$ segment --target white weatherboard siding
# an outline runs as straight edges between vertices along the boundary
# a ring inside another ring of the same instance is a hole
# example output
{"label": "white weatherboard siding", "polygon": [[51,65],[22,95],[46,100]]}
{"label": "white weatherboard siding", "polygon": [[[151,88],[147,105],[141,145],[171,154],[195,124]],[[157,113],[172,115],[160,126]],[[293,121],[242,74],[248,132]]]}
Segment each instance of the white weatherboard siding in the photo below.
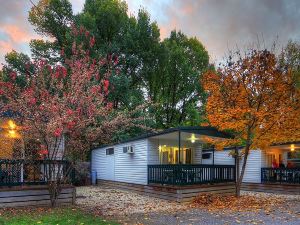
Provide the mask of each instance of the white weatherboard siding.
{"label": "white weatherboard siding", "polygon": [[111,162],[114,161],[114,155],[106,155],[106,148],[99,148],[101,149],[96,149],[92,151],[92,157],[91,161],[92,165],[92,171],[96,171],[97,173],[97,179],[112,180],[116,179],[114,177],[115,170],[114,172],[114,163]]}
{"label": "white weatherboard siding", "polygon": [[[114,146],[115,150],[115,180],[121,182],[133,183],[140,184],[147,184],[147,175],[148,143],[148,139],[143,139],[135,141],[121,144]],[[123,153],[123,146],[133,146],[135,152],[133,154]]]}
{"label": "white weatherboard siding", "polygon": [[148,139],[148,164],[151,165],[155,165],[160,164],[159,157],[159,140],[157,139]]}
{"label": "white weatherboard siding", "polygon": [[193,164],[201,164],[202,160],[202,144],[197,144],[194,149],[193,156]]}
{"label": "white weatherboard siding", "polygon": [[227,150],[221,151],[219,151],[215,150],[214,155],[214,164],[217,165],[235,165],[235,161],[233,157],[230,154],[229,156],[230,151],[225,151]]}
{"label": "white weatherboard siding", "polygon": [[[248,158],[244,176],[243,181],[243,182],[256,183],[261,183],[261,176],[262,158],[262,154],[261,150],[251,150],[249,155]],[[215,151],[215,165],[235,165],[235,160],[229,155],[229,151],[224,150],[226,151]],[[241,161],[240,164],[240,170],[242,169],[242,165],[243,161]]]}
{"label": "white weatherboard siding", "polygon": [[[251,150],[249,154],[246,166],[243,182],[254,183],[261,183],[261,176],[262,158],[262,151],[260,150]],[[241,161],[240,164],[240,170],[242,169],[242,165],[243,161]]]}
{"label": "white weatherboard siding", "polygon": [[[101,179],[115,181],[131,183],[142,184],[147,184],[147,157],[148,139],[137,140],[137,141],[120,144],[115,145],[104,148],[93,150],[92,155],[92,170],[97,171],[97,179]],[[126,146],[133,146],[134,150],[134,154],[124,153],[122,148]],[[106,149],[109,148],[114,148],[114,155],[106,155]]]}

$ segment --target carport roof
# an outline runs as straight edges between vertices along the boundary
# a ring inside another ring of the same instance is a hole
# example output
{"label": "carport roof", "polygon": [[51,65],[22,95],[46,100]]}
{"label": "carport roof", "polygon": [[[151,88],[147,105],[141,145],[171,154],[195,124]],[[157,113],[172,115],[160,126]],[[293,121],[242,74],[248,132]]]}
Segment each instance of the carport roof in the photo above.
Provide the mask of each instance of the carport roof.
{"label": "carport roof", "polygon": [[178,127],[166,129],[162,131],[146,133],[146,134],[133,138],[132,138],[119,142],[106,145],[99,146],[95,148],[107,147],[119,144],[126,143],[134,141],[153,137],[165,134],[176,132],[181,132],[192,133],[196,134],[203,135],[220,138],[233,138],[233,136],[225,132],[219,131],[215,128],[207,126],[180,126],[182,127]]}

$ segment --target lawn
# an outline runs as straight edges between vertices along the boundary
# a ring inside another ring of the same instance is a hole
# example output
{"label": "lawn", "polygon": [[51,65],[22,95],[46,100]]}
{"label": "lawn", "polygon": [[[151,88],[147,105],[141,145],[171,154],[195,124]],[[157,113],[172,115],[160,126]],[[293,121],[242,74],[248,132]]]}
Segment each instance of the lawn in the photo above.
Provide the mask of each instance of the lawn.
{"label": "lawn", "polygon": [[0,212],[0,225],[86,225],[117,225],[117,223],[112,222],[104,220],[91,214],[84,212],[79,209],[63,208],[50,209],[40,208],[35,208],[33,209],[26,209],[8,210],[4,210]]}

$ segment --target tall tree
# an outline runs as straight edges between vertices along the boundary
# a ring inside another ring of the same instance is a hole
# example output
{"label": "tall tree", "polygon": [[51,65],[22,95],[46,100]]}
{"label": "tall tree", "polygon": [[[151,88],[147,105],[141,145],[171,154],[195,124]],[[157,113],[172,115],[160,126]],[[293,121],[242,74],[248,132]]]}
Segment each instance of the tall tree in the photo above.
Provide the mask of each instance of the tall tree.
{"label": "tall tree", "polygon": [[296,42],[290,41],[288,43],[279,56],[279,60],[282,67],[289,67],[291,70],[293,74],[295,84],[299,89],[300,87],[300,44]]}
{"label": "tall tree", "polygon": [[29,56],[23,53],[19,53],[13,50],[5,55],[5,59],[6,63],[4,64],[2,74],[3,80],[7,81],[11,78],[15,78],[16,80],[16,84],[20,85],[21,86],[25,86],[27,81],[26,82],[26,77],[31,75],[33,74],[35,69],[31,61]]}
{"label": "tall tree", "polygon": [[28,19],[35,28],[35,31],[40,34],[45,36],[54,38],[58,45],[62,48],[64,45],[67,33],[69,32],[70,27],[73,22],[73,16],[72,7],[71,3],[67,0],[40,0],[37,5],[33,5],[29,13],[29,17]]}
{"label": "tall tree", "polygon": [[[128,8],[126,2],[121,0],[86,0],[83,10],[76,15],[72,15],[72,8],[69,0],[41,0],[33,6],[29,14],[29,20],[35,28],[38,33],[51,38],[47,40],[31,40],[30,45],[34,60],[46,59],[50,65],[65,64],[64,59],[72,57],[72,42],[80,43],[84,42],[83,49],[91,51],[90,57],[96,59],[104,55],[114,63],[117,63],[116,73],[110,76],[111,87],[114,91],[109,93],[109,98],[115,109],[122,110],[133,109],[149,100],[153,102],[158,108],[154,110],[150,109],[147,112],[156,117],[154,121],[156,128],[165,128],[184,124],[197,125],[201,121],[200,110],[204,97],[202,89],[198,81],[208,65],[209,57],[203,45],[195,38],[189,38],[181,32],[173,31],[169,38],[161,42],[159,29],[156,22],[152,22],[147,11],[141,8],[138,12],[137,16],[129,15]],[[94,49],[89,49],[89,41],[94,43]],[[94,40],[89,40],[85,37],[93,34]],[[73,35],[74,29],[78,31],[78,35]],[[197,95],[201,95],[200,101]]]}
{"label": "tall tree", "polygon": [[199,124],[199,114],[195,111],[193,109],[197,108],[199,113],[200,106],[204,99],[204,94],[203,89],[199,83],[202,75],[209,67],[209,57],[205,48],[199,40],[195,38],[189,38],[181,32],[172,31],[170,37],[164,40],[162,43],[164,49],[164,53],[158,73],[152,79],[152,84],[149,85],[150,91],[150,96],[153,101],[158,104],[158,112],[156,118],[159,127],[167,127],[176,126],[182,124],[187,124],[194,125]]}
{"label": "tall tree", "polygon": [[281,68],[275,55],[266,50],[262,51],[252,50],[242,57],[239,54],[237,59],[230,58],[224,67],[220,68],[217,73],[210,71],[205,74],[203,82],[204,87],[209,95],[207,102],[206,109],[207,116],[211,125],[216,127],[221,130],[229,130],[233,131],[235,135],[235,139],[227,142],[218,143],[218,147],[221,148],[225,145],[231,143],[239,143],[245,146],[242,157],[242,165],[241,172],[238,173],[237,186],[237,195],[240,195],[240,189],[249,155],[250,150],[259,148],[264,149],[272,144],[300,140],[300,91],[295,88],[292,74],[290,68]]}

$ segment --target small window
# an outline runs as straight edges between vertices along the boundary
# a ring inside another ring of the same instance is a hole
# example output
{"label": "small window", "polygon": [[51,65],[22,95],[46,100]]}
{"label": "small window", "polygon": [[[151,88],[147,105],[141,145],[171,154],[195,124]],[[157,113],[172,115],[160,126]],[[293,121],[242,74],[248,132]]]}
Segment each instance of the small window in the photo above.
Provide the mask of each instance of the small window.
{"label": "small window", "polygon": [[106,149],[106,155],[113,155],[114,153],[114,148],[110,148]]}
{"label": "small window", "polygon": [[212,154],[213,153],[203,153],[202,155],[202,159],[210,159]]}
{"label": "small window", "polygon": [[126,146],[124,147],[123,148],[123,153],[127,153],[128,149],[128,147]]}

